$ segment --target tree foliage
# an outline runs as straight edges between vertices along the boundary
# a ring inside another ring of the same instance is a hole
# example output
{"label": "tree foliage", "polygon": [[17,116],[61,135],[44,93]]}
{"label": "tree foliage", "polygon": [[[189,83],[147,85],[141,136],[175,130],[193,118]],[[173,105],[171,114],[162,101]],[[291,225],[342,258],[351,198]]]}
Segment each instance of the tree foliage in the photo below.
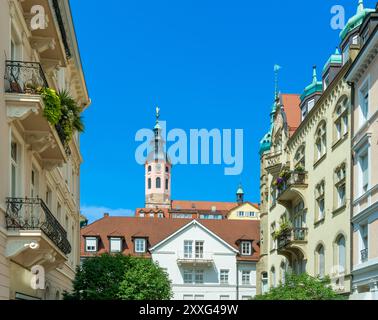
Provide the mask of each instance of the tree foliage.
{"label": "tree foliage", "polygon": [[343,298],[335,292],[332,288],[330,283],[330,279],[326,277],[322,279],[312,277],[305,273],[299,275],[291,274],[287,274],[285,278],[285,283],[281,283],[278,287],[271,289],[268,293],[263,295],[259,295],[254,298],[257,300],[338,300]]}
{"label": "tree foliage", "polygon": [[171,290],[169,281],[165,272],[149,259],[120,255],[114,255],[104,254],[104,255],[88,258],[83,261],[82,266],[77,268],[76,276],[73,282],[73,289],[72,293],[64,292],[64,300],[112,300],[127,299],[131,300],[142,299],[150,299],[154,300],[167,299],[171,298]]}
{"label": "tree foliage", "polygon": [[124,275],[123,280],[120,285],[118,297],[124,300],[166,300],[172,298],[171,285],[167,274],[156,264],[149,259],[135,258],[131,263],[131,267],[127,269]]}

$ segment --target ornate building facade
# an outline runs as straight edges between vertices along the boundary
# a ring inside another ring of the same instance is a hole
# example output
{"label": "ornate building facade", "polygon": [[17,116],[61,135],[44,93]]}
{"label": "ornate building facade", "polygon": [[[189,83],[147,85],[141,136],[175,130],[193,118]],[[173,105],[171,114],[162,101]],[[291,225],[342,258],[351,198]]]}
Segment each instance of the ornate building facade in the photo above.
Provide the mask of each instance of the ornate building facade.
{"label": "ornate building facade", "polygon": [[[0,0],[0,131],[0,299],[61,299],[64,290],[70,290],[76,267],[80,260],[80,192],[80,165],[82,161],[78,133],[74,133],[72,137],[62,130],[61,122],[48,121],[48,112],[52,110],[52,105],[47,105],[42,88],[54,89],[46,93],[56,102],[55,91],[66,90],[82,110],[89,106],[90,102],[84,78],[79,52],[68,0],[36,1]],[[40,14],[40,22],[45,20],[44,24],[36,29],[32,24],[35,14]],[[36,274],[35,267],[39,274],[39,286],[35,287],[33,278]],[[34,5],[38,5],[38,10],[34,10]]]}
{"label": "ornate building facade", "polygon": [[322,78],[318,80],[315,66],[313,70],[313,79],[298,100],[285,105],[284,96],[277,94],[271,115],[271,127],[261,142],[260,152],[261,158],[261,257],[258,267],[258,291],[263,293],[285,280],[285,273],[289,270],[296,273],[306,272],[313,276],[330,276],[333,286],[340,294],[349,295],[351,291],[352,275],[352,253],[351,206],[352,160],[351,148],[352,134],[352,90],[345,77],[358,52],[357,45],[362,37],[361,24],[374,10],[364,8],[362,1],[359,1],[357,12],[350,20],[341,33],[341,53],[338,48],[329,58],[322,71]]}

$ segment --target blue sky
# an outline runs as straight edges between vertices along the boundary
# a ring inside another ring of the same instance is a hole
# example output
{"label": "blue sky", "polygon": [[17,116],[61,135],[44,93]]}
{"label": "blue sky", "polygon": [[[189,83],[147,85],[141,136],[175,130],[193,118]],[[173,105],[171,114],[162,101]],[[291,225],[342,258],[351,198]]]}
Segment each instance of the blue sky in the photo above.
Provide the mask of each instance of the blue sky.
{"label": "blue sky", "polygon": [[[332,5],[344,5],[348,19],[356,10],[358,0],[289,1],[213,0],[132,0],[110,0],[100,5],[88,0],[70,0],[88,88],[93,103],[84,114],[86,130],[80,139],[84,161],[81,171],[81,201],[83,213],[93,219],[108,210],[111,214],[130,214],[135,208],[144,206],[144,168],[135,162],[134,153],[138,144],[133,137],[139,129],[152,127],[154,123],[154,107],[161,106],[161,119],[167,121],[168,129],[180,128],[188,132],[192,129],[244,129],[244,170],[240,176],[224,176],[224,166],[210,165],[179,165],[174,167],[172,174],[172,195],[173,199],[234,201],[237,184],[242,181],[248,200],[259,202],[259,142],[269,125],[269,114],[273,99],[274,85],[273,65],[278,64],[283,67],[280,73],[280,91],[284,93],[300,93],[311,80],[313,64],[318,66],[318,73],[339,42],[339,31],[330,27]],[[375,1],[365,1],[365,6],[374,7]]]}

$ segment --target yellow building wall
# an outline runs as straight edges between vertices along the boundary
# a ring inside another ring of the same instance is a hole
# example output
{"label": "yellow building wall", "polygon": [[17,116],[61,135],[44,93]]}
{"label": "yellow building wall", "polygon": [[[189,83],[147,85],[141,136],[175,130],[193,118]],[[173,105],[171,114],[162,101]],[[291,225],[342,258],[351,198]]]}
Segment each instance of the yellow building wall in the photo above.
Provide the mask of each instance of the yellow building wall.
{"label": "yellow building wall", "polygon": [[[259,210],[249,203],[245,203],[240,206],[230,211],[230,212],[228,215],[228,219],[233,220],[259,220],[259,216],[260,212]],[[255,217],[239,217],[237,213],[241,211],[248,212],[254,212],[256,213]]]}

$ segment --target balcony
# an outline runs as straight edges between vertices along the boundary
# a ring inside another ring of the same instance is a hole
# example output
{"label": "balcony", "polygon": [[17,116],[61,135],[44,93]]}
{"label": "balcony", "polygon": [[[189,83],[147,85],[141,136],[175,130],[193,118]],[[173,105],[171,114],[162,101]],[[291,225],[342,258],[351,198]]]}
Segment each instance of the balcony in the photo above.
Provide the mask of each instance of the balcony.
{"label": "balcony", "polygon": [[266,163],[265,162],[266,169],[271,169],[277,166],[281,166],[282,160],[282,152],[280,151],[274,151],[267,155],[265,159]]}
{"label": "balcony", "polygon": [[368,248],[367,248],[363,250],[362,249],[360,253],[361,257],[361,263],[363,263],[367,261],[368,261],[368,252],[369,254]]}
{"label": "balcony", "polygon": [[66,161],[66,153],[62,142],[63,137],[62,132],[49,123],[43,114],[44,105],[43,100],[39,92],[40,88],[48,87],[47,80],[40,64],[35,62],[9,61],[7,59],[5,67],[5,99],[7,110],[7,117],[9,123],[13,122],[18,123],[20,128],[22,128],[26,143],[29,145],[30,149],[38,153],[42,159],[45,170],[50,170],[62,164]]}
{"label": "balcony", "polygon": [[189,254],[181,252],[180,251],[177,255],[177,262],[179,266],[189,266],[196,267],[194,266],[204,267],[211,267],[213,264],[213,254],[204,252],[205,253],[195,253]]}
{"label": "balcony", "polygon": [[301,259],[305,259],[305,255],[306,249],[305,247],[307,243],[308,229],[306,228],[292,228],[292,229],[284,233],[277,238],[277,245],[278,253],[283,255],[292,257],[293,254]]}
{"label": "balcony", "polygon": [[278,191],[277,199],[280,204],[284,204],[292,201],[296,199],[308,185],[307,182],[307,172],[290,171],[287,177],[282,178],[280,183],[277,187]]}
{"label": "balcony", "polygon": [[37,264],[43,265],[47,268],[61,264],[67,260],[67,256],[71,251],[71,246],[67,238],[67,233],[50,211],[44,202],[38,198],[7,198],[6,224],[8,232],[7,257],[26,267],[30,267]]}

